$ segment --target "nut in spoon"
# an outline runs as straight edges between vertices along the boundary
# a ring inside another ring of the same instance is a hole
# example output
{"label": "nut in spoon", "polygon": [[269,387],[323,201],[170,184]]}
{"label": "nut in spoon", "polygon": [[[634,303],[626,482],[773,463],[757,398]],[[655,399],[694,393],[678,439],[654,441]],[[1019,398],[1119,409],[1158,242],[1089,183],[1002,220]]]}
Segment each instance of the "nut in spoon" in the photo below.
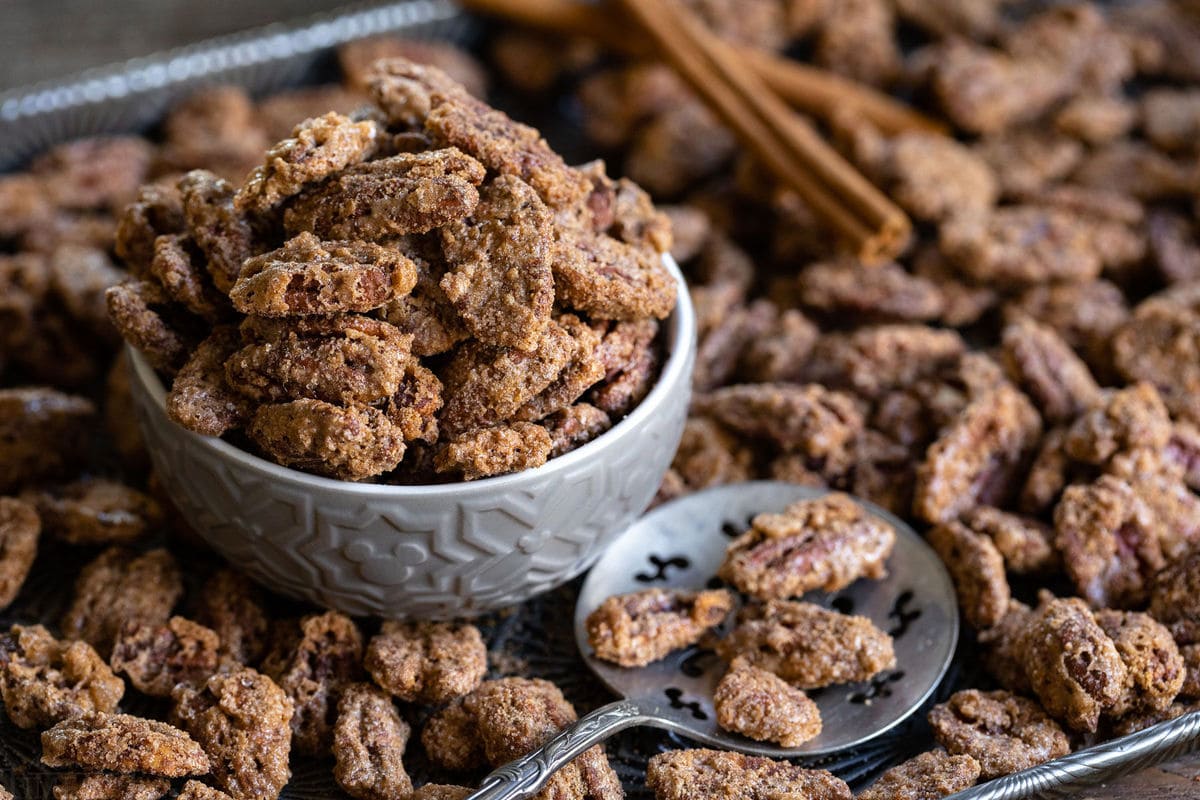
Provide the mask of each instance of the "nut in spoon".
{"label": "nut in spoon", "polygon": [[551,774],[586,750],[625,728],[645,725],[672,731],[700,744],[766,757],[816,756],[858,745],[894,727],[918,709],[937,687],[951,662],[960,628],[954,588],[939,558],[908,525],[880,508],[860,500],[865,510],[894,526],[897,538],[884,580],[860,580],[834,595],[811,593],[804,599],[841,611],[865,616],[894,637],[897,665],[868,682],[835,686],[809,693],[820,709],[823,725],[821,734],[798,748],[782,748],[719,729],[712,701],[713,690],[726,666],[712,654],[689,647],[643,668],[626,669],[594,658],[583,621],[609,596],[651,588],[704,589],[713,579],[730,541],[748,527],[750,518],[763,511],[779,511],[792,502],[823,496],[822,490],[779,482],[751,482],[715,488],[670,502],[646,515],[609,547],[587,576],[578,598],[574,620],[576,640],[587,666],[621,699],[589,713],[535,751],[489,774],[471,800],[496,800],[527,797],[539,791]]}

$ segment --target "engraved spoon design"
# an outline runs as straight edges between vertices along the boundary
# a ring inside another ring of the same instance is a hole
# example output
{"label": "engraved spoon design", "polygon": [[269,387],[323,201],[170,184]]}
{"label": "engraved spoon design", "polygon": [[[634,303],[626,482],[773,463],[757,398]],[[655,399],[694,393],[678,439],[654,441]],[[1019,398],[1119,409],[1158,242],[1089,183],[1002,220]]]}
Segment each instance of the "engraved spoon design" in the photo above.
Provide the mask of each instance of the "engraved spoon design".
{"label": "engraved spoon design", "polygon": [[627,669],[594,658],[583,622],[608,596],[654,587],[698,590],[716,585],[714,577],[730,541],[748,527],[750,518],[763,511],[779,511],[792,502],[823,496],[822,490],[785,483],[761,481],[724,486],[690,495],[656,508],[628,529],[598,560],[584,582],[575,609],[575,638],[587,665],[604,684],[623,699],[590,712],[535,751],[489,774],[471,800],[496,800],[527,797],[539,791],[551,774],[587,749],[626,728],[645,725],[672,731],[703,745],[769,757],[818,756],[860,744],[897,725],[919,708],[937,687],[951,662],[958,636],[959,622],[954,588],[938,557],[905,522],[865,501],[859,501],[868,512],[884,519],[896,529],[897,540],[883,581],[860,580],[836,594],[810,593],[804,599],[842,612],[866,616],[894,637],[897,666],[864,683],[840,685],[808,693],[820,708],[824,728],[819,736],[797,748],[783,748],[719,729],[711,696],[726,667],[715,655],[692,647],[643,668]]}

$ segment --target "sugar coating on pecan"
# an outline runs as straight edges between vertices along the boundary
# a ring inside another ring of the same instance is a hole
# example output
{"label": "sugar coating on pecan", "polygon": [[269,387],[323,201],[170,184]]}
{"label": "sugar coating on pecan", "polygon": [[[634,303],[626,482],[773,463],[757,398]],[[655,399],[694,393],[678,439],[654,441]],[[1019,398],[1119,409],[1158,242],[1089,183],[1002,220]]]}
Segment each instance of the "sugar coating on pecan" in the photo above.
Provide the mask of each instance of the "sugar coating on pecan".
{"label": "sugar coating on pecan", "polygon": [[139,555],[119,546],[114,546],[107,549],[85,567],[76,581],[73,602],[64,615],[61,624],[63,634],[72,639],[82,639],[92,645],[103,655],[108,656],[123,625],[133,621],[161,625],[167,622],[172,610],[183,594],[182,575],[174,558],[166,549],[158,548]]}
{"label": "sugar coating on pecan", "polygon": [[224,792],[206,785],[194,780],[190,780],[185,783],[177,796],[178,800],[229,800],[230,796]]}
{"label": "sugar coating on pecan", "polygon": [[43,626],[14,626],[0,637],[0,696],[3,700],[8,718],[20,728],[47,727],[67,718],[91,711],[114,712],[126,687],[95,650],[84,641],[57,641]]}
{"label": "sugar coating on pecan", "polygon": [[219,636],[221,654],[244,665],[257,664],[265,648],[268,631],[268,619],[261,606],[262,593],[247,577],[227,567],[216,571],[203,585],[197,598],[195,611],[197,621],[211,629]]}
{"label": "sugar coating on pecan", "polygon": [[22,588],[36,557],[43,524],[34,505],[16,498],[0,497],[0,610],[10,605]]}
{"label": "sugar coating on pecan", "polygon": [[248,399],[229,385],[226,374],[226,363],[243,344],[236,330],[229,326],[217,327],[197,346],[177,373],[166,396],[166,411],[171,420],[194,432],[209,436],[220,436],[230,430],[242,427],[251,415],[251,405]]}
{"label": "sugar coating on pecan", "polygon": [[985,646],[987,669],[1001,687],[1016,694],[1032,694],[1028,673],[1028,660],[1025,648],[1025,632],[1031,619],[1032,609],[1017,600],[1010,600],[1008,607],[999,622],[989,629],[979,632],[978,641]]}
{"label": "sugar coating on pecan", "polygon": [[1022,770],[1070,753],[1069,740],[1059,725],[1034,701],[1003,691],[983,692],[973,689],[958,692],[929,712],[928,719],[936,740],[952,755],[969,755],[979,763],[981,779],[988,780]]}
{"label": "sugar coating on pecan", "polygon": [[301,399],[288,402],[262,405],[256,410],[246,430],[252,441],[278,463],[342,480],[358,481],[395,469],[405,453],[403,434],[384,412],[372,407],[344,407],[313,399]]}
{"label": "sugar coating on pecan", "polygon": [[344,687],[360,678],[363,649],[362,635],[353,620],[337,612],[330,611],[320,615],[307,616],[291,627],[263,660],[261,670],[278,684],[292,702],[294,712],[291,721],[293,747],[300,753],[314,755],[327,751],[332,742],[337,705]]}
{"label": "sugar coating on pecan", "polygon": [[1131,713],[1145,713],[1160,712],[1168,708],[1181,690],[1187,675],[1184,659],[1169,630],[1147,614],[1106,609],[1095,613],[1096,622],[1112,640],[1126,668],[1126,681],[1120,697],[1108,713],[1114,717],[1121,717]]}
{"label": "sugar coating on pecan", "polygon": [[1027,391],[1045,419],[1051,423],[1071,420],[1078,414],[1096,404],[1100,398],[1100,389],[1087,366],[1052,328],[1029,319],[1022,319],[1008,325],[1002,333],[1002,344],[1005,366],[1011,378]]}
{"label": "sugar coating on pecan", "polygon": [[443,272],[440,266],[414,256],[418,269],[417,283],[409,294],[393,299],[378,311],[379,316],[402,331],[413,336],[412,351],[414,355],[422,357],[437,355],[446,352],[468,337],[469,333],[441,287],[440,282]]}
{"label": "sugar coating on pecan", "polygon": [[673,652],[697,643],[708,632],[722,623],[735,606],[733,596],[728,590],[708,590],[697,592],[654,588],[608,598],[589,614],[585,622],[589,642],[598,658],[626,667],[640,667],[661,659]]}
{"label": "sugar coating on pecan", "polygon": [[1017,574],[1044,573],[1060,565],[1059,556],[1053,545],[1054,532],[1052,527],[1035,518],[1023,516],[988,506],[978,506],[964,513],[961,520],[968,528],[989,537],[1003,558],[1006,569]]}
{"label": "sugar coating on pecan", "polygon": [[756,740],[777,742],[782,747],[797,747],[819,735],[823,727],[818,706],[801,690],[796,688],[772,673],[749,664],[742,659],[735,659],[714,690],[713,699],[719,726],[728,731],[735,732]]}
{"label": "sugar coating on pecan", "polygon": [[1094,732],[1101,714],[1114,708],[1121,699],[1128,673],[1127,669],[1112,639],[1096,621],[1086,603],[1077,598],[1063,599],[1046,597],[1030,618],[1024,636],[1024,645],[1031,687],[1046,711],[1075,730]]}
{"label": "sugar coating on pecan", "polygon": [[285,692],[264,675],[249,668],[212,676],[202,688],[182,684],[173,691],[172,721],[187,732],[202,746],[210,761],[214,778],[234,800],[275,800],[291,777],[288,762],[291,744],[293,705]]}
{"label": "sugar coating on pecan", "polygon": [[999,505],[1015,491],[1014,480],[1024,458],[1036,445],[1042,430],[1040,417],[1027,398],[1011,386],[1001,386],[967,405],[953,423],[944,429],[927,453],[917,472],[914,508],[916,515],[931,523],[949,519],[976,504]]}
{"label": "sugar coating on pecan", "polygon": [[217,290],[204,266],[204,257],[189,237],[182,234],[171,234],[158,237],[153,244],[153,254],[145,273],[157,281],[171,300],[180,304],[190,312],[214,323],[227,313],[229,304],[227,297]]}
{"label": "sugar coating on pecan", "polygon": [[36,506],[45,533],[72,544],[127,544],[160,527],[165,517],[162,507],[152,497],[127,485],[101,478],[86,478],[67,484],[50,488],[43,492],[27,495]]}
{"label": "sugar coating on pecan", "polygon": [[330,175],[367,158],[375,149],[379,126],[372,120],[357,122],[334,111],[321,116],[303,121],[294,128],[291,136],[276,144],[267,151],[264,163],[250,174],[233,200],[240,210],[268,211],[307,186],[318,182]]}
{"label": "sugar coating on pecan", "polygon": [[980,777],[981,765],[972,755],[964,754],[953,755],[943,750],[932,750],[918,755],[886,771],[864,791],[857,796],[859,800],[932,800],[950,795],[973,786]]}
{"label": "sugar coating on pecan", "polygon": [[944,310],[944,300],[936,285],[927,279],[910,274],[894,262],[869,266],[855,260],[842,259],[815,263],[805,268],[796,279],[799,298],[807,308],[833,316],[847,314],[867,322],[918,322],[937,319]]}
{"label": "sugar coating on pecan", "polygon": [[1174,417],[1200,423],[1200,402],[1196,399],[1200,381],[1200,371],[1195,358],[1196,341],[1200,333],[1200,314],[1195,309],[1165,298],[1151,298],[1137,307],[1132,318],[1116,332],[1112,339],[1113,360],[1119,373],[1129,381],[1145,381],[1155,384]]}
{"label": "sugar coating on pecan", "polygon": [[889,523],[870,514],[846,494],[833,493],[814,500],[802,500],[790,505],[780,513],[760,513],[753,518],[750,529],[729,545],[718,575],[746,593],[761,600],[784,600],[817,589],[827,592],[836,592],[861,578],[880,579],[886,575],[885,564],[895,543],[895,530]]}
{"label": "sugar coating on pecan", "polygon": [[1081,414],[1068,429],[1063,445],[1064,451],[1072,458],[1086,463],[1101,465],[1118,453],[1140,448],[1161,449],[1167,445],[1172,434],[1171,420],[1159,394],[1152,384],[1140,382],[1129,387],[1109,392],[1095,403],[1093,408]]}
{"label": "sugar coating on pecan", "polygon": [[606,367],[599,354],[601,336],[595,329],[572,314],[562,314],[555,319],[572,338],[573,350],[568,361],[554,381],[539,394],[522,405],[514,414],[514,419],[528,421],[539,421],[552,414],[568,407],[577,400],[593,385],[606,376]]}
{"label": "sugar coating on pecan", "polygon": [[[108,773],[97,773],[84,775],[67,773],[62,776],[53,788],[54,800],[112,800],[117,797],[123,800],[158,800],[167,794],[171,787],[170,781],[164,778],[154,778]],[[219,800],[216,798],[196,797],[193,793],[184,800]],[[196,783],[189,780],[189,785]]]}
{"label": "sugar coating on pecan", "polygon": [[852,390],[865,397],[875,398],[892,388],[909,384],[958,359],[966,350],[965,342],[957,332],[918,325],[891,324],[863,328],[847,334],[833,333],[824,335],[816,342],[804,374],[807,378],[830,387]]}
{"label": "sugar coating on pecan", "polygon": [[843,781],[824,770],[808,770],[785,762],[731,752],[703,749],[672,750],[652,756],[647,768],[646,783],[658,800],[699,800],[707,797],[720,796],[734,800],[751,800],[768,797],[802,797],[814,800],[851,800],[850,788]]}
{"label": "sugar coating on pecan", "polygon": [[966,215],[948,220],[940,229],[940,244],[947,258],[973,280],[984,283],[1034,284],[1055,281],[1086,281],[1098,277],[1102,266],[1101,254],[1091,238],[1092,229],[1080,216],[1056,209],[1025,205],[1001,207],[984,215]]}
{"label": "sugar coating on pecan", "polygon": [[174,616],[164,625],[132,621],[123,626],[113,648],[110,663],[114,672],[125,674],[136,689],[145,694],[158,697],[169,697],[176,684],[185,683],[196,685],[204,683],[220,667],[220,638],[214,631],[183,617]]}
{"label": "sugar coating on pecan", "polygon": [[430,705],[442,704],[469,693],[477,688],[487,670],[487,651],[480,632],[474,625],[437,622],[403,622],[387,621],[367,645],[364,666],[377,684],[393,695],[406,701]]}
{"label": "sugar coating on pecan", "polygon": [[579,402],[561,409],[543,418],[539,424],[550,433],[551,447],[549,458],[555,458],[584,445],[609,429],[613,424],[610,416],[602,410],[587,403]]}
{"label": "sugar coating on pecan", "polygon": [[1163,569],[1155,576],[1150,588],[1149,614],[1169,628],[1174,638],[1181,644],[1200,644],[1200,548]]}
{"label": "sugar coating on pecan", "polygon": [[194,170],[183,177],[178,185],[182,198],[185,219],[189,235],[207,258],[207,269],[217,290],[227,294],[235,284],[245,260],[261,250],[259,238],[249,218],[235,206],[235,189],[230,183],[204,170]]}
{"label": "sugar coating on pecan", "polygon": [[845,615],[808,603],[789,601],[770,601],[764,604],[745,607],[739,615],[737,627],[716,645],[717,654],[729,662],[741,655],[751,664],[770,671],[798,688],[813,689],[835,684],[866,680],[896,664],[892,638],[864,617]]}
{"label": "sugar coating on pecan", "polygon": [[284,211],[284,226],[290,232],[310,231],[329,239],[376,241],[407,234],[424,233],[464,218],[475,210],[480,196],[477,188],[486,175],[480,163],[454,147],[422,152],[403,153],[354,166],[339,173],[293,200]]}
{"label": "sugar coating on pecan", "polygon": [[439,473],[458,475],[465,481],[522,471],[540,466],[548,460],[552,447],[550,435],[546,428],[531,422],[514,422],[490,428],[483,428],[457,436],[439,446],[434,459],[435,467]]}
{"label": "sugar coating on pecan", "polygon": [[165,723],[124,714],[115,714],[93,711],[64,720],[41,734],[42,763],[52,767],[77,767],[126,773],[142,773],[167,777],[205,774],[210,770],[209,760],[204,751],[186,732]]}
{"label": "sugar coating on pecan", "polygon": [[56,476],[72,465],[79,458],[96,410],[94,404],[85,398],[62,393],[47,387],[0,388],[0,491],[4,491],[26,482]]}
{"label": "sugar coating on pecan", "polygon": [[110,318],[114,326],[124,339],[140,352],[153,367],[172,373],[182,366],[195,342],[190,330],[178,328],[179,314],[173,312],[171,300],[159,284],[148,281],[128,281],[107,290],[106,297]]}
{"label": "sugar coating on pecan", "polygon": [[942,560],[953,579],[960,607],[969,623],[978,630],[985,630],[999,623],[1008,608],[1011,595],[1005,571],[1004,559],[991,538],[969,528],[958,521],[950,520],[932,528],[927,535],[927,541]]}
{"label": "sugar coating on pecan", "polygon": [[409,725],[402,719],[388,694],[371,685],[359,683],[345,687],[338,705],[332,745],[335,760],[334,775],[340,788],[359,800],[382,800],[412,794],[412,784],[402,760],[411,731]]}

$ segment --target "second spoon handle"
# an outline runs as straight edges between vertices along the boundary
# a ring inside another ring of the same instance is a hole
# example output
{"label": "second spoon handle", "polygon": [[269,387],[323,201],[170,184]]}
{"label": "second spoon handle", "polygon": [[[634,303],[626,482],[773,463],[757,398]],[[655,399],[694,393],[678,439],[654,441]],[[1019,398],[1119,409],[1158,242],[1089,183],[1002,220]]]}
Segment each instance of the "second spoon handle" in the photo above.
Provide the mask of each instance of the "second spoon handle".
{"label": "second spoon handle", "polygon": [[541,789],[553,773],[569,763],[586,750],[624,729],[649,723],[652,719],[633,700],[620,700],[592,711],[561,731],[540,748],[495,770],[484,779],[479,789],[465,800],[517,800],[531,796]]}

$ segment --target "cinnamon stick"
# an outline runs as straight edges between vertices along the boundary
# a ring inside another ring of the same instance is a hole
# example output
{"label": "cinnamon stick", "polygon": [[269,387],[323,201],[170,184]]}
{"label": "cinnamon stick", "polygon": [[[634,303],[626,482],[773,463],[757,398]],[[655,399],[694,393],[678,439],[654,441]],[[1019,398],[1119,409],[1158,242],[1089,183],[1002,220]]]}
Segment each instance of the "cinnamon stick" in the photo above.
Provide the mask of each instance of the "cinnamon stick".
{"label": "cinnamon stick", "polygon": [[741,59],[735,50],[723,43],[676,0],[618,0],[630,18],[652,40],[664,57],[769,170],[776,174],[785,187],[796,192],[864,261],[875,261],[896,255],[906,242],[912,229],[906,215],[784,104]]}
{"label": "cinnamon stick", "polygon": [[[796,109],[826,122],[833,122],[835,115],[857,114],[887,135],[910,131],[946,133],[945,126],[884,93],[862,84],[775,54],[748,47],[737,47],[737,51],[759,78]],[[654,49],[650,41],[633,31],[596,5],[580,0],[459,0],[463,6],[473,11],[505,18],[523,25],[559,34],[594,39],[611,49],[640,57],[653,57]]]}

